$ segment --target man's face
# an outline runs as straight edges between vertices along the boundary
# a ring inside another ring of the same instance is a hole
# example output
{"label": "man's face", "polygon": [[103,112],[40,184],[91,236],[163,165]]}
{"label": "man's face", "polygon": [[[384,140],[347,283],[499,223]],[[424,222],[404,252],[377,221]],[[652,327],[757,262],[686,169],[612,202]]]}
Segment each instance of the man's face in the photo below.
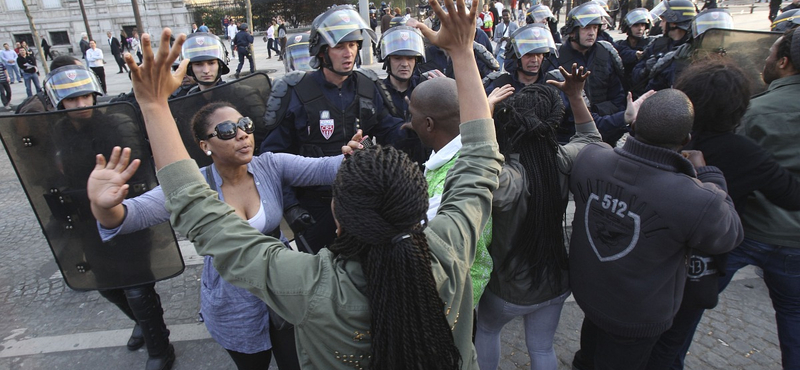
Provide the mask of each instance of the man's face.
{"label": "man's face", "polygon": [[23,48],[22,47],[19,51],[19,55],[22,57],[26,57],[27,51]]}
{"label": "man's face", "polygon": [[328,49],[328,54],[334,70],[338,72],[347,72],[352,71],[355,65],[355,60],[358,50],[358,43],[355,41],[349,41],[345,42],[341,42],[334,47]]}
{"label": "man's face", "polygon": [[631,26],[630,27],[630,32],[633,37],[643,37],[646,30],[646,24],[640,23],[639,24],[635,24]]}
{"label": "man's face", "polygon": [[213,82],[217,79],[219,68],[218,60],[214,59],[215,60],[209,60],[191,63],[191,67],[194,74],[196,80],[204,82]]}
{"label": "man's face", "polygon": [[581,27],[577,29],[578,41],[579,45],[583,48],[587,49],[591,47],[595,44],[597,35],[599,31],[599,25],[589,25],[586,27]]}
{"label": "man's face", "polygon": [[419,137],[421,142],[427,147],[432,147],[434,143],[427,129],[427,121],[425,116],[418,110],[412,95],[412,99],[409,105],[409,115],[411,116],[406,118],[410,122],[411,126],[414,131]]}
{"label": "man's face", "polygon": [[502,15],[503,21],[504,23],[508,24],[510,21],[510,15],[509,13],[504,11]]}
{"label": "man's face", "polygon": [[392,72],[395,76],[403,79],[407,79],[411,78],[416,62],[416,58],[412,56],[389,56],[390,67]]}
{"label": "man's face", "polygon": [[528,53],[522,56],[521,61],[522,69],[527,72],[534,73],[538,73],[541,67],[544,58],[544,54],[534,53]]}
{"label": "man's face", "polygon": [[15,43],[15,48],[20,48],[21,46],[19,42]]}
{"label": "man's face", "polygon": [[96,47],[96,42],[92,40],[92,41],[89,42],[90,47],[93,49],[97,48]]}
{"label": "man's face", "polygon": [[6,43],[4,44],[3,45],[4,49],[6,50],[10,50],[10,46]]}
{"label": "man's face", "polygon": [[676,23],[667,23],[667,27],[668,26],[670,30],[667,35],[673,40],[677,41],[681,39],[686,35],[687,31],[686,31],[682,29],[678,28]]}
{"label": "man's face", "polygon": [[197,29],[197,25],[193,23],[192,26],[193,29]]}
{"label": "man's face", "polygon": [[[63,105],[65,110],[69,109],[82,108],[89,107],[94,105],[94,93],[88,93],[88,94],[76,97],[67,98],[62,100],[61,102]],[[85,119],[90,118],[92,114],[92,110],[84,110],[77,112],[72,112],[68,113],[69,117],[77,119]]]}
{"label": "man's face", "polygon": [[107,37],[110,38],[112,37],[112,35],[110,31],[108,32],[107,33]]}
{"label": "man's face", "polygon": [[777,56],[777,51],[779,43],[784,39],[782,35],[769,49],[770,52],[767,58],[766,58],[764,67],[762,73],[762,78],[765,83],[768,84],[781,77],[779,72],[778,65],[779,60]]}

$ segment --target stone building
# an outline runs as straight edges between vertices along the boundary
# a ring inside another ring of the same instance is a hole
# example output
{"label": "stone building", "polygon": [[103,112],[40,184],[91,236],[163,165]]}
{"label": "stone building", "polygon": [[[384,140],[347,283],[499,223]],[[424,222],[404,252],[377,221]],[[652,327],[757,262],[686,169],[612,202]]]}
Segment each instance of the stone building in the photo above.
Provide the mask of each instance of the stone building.
{"label": "stone building", "polygon": [[[45,37],[54,50],[80,57],[80,46],[81,33],[86,32],[78,0],[24,0],[28,5],[40,37]],[[131,0],[83,0],[91,32],[98,46],[110,57],[110,48],[107,41],[106,31],[111,31],[114,36],[119,38],[120,31],[124,29],[129,37],[136,26]],[[182,0],[138,0],[144,31],[153,34],[160,34],[162,27],[170,27],[175,32],[189,32],[191,28],[190,14]],[[21,0],[0,0],[0,44],[7,42],[13,46],[13,42],[26,40],[30,46],[35,46]],[[114,62],[106,57],[106,62]]]}

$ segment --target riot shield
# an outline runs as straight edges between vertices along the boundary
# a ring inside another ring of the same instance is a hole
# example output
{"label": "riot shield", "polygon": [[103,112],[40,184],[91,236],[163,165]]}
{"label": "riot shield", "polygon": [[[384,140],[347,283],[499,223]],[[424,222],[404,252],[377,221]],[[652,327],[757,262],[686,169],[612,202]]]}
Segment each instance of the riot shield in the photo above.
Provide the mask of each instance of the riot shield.
{"label": "riot shield", "polygon": [[87,180],[94,167],[96,153],[108,156],[114,146],[132,147],[132,157],[142,159],[142,164],[130,182],[129,197],[137,196],[157,185],[148,143],[144,140],[143,127],[133,106],[125,102],[93,107],[44,113],[0,117],[0,137],[33,209],[67,285],[76,290],[110,289],[134,286],[166,279],[180,274],[185,267],[173,232],[167,222],[132,234],[121,235],[103,244],[99,236],[96,221],[91,212],[86,189]]}
{"label": "riot shield", "polygon": [[726,29],[711,29],[704,32],[695,52],[694,58],[702,58],[712,54],[721,54],[733,59],[750,77],[752,81],[753,94],[763,92],[767,87],[762,78],[765,57],[769,55],[769,49],[776,40],[780,37],[782,33],[777,33],[762,31],[732,30]]}
{"label": "riot shield", "polygon": [[223,101],[232,104],[243,116],[250,117],[255,124],[254,136],[255,140],[256,156],[262,142],[268,133],[263,118],[266,108],[266,103],[271,91],[271,83],[269,77],[263,73],[254,73],[240,79],[214,87],[204,91],[190,94],[176,99],[170,100],[169,105],[185,146],[190,155],[200,167],[211,165],[212,161],[199,147],[192,131],[191,122],[194,115],[204,106],[212,102]]}

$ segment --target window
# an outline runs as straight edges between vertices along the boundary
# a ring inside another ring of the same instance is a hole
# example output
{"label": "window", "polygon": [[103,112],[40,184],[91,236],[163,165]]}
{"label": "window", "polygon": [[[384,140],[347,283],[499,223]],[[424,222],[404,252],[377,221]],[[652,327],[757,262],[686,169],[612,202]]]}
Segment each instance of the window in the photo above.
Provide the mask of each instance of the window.
{"label": "window", "polygon": [[8,10],[11,11],[17,11],[24,10],[24,6],[23,5],[22,0],[6,0],[6,5]]}
{"label": "window", "polygon": [[42,3],[43,1],[44,8],[49,9],[57,8],[61,8],[61,0],[43,0]]}
{"label": "window", "polygon": [[66,31],[59,31],[57,32],[51,32],[49,33],[50,37],[51,45],[70,45],[70,42],[68,34]]}
{"label": "window", "polygon": [[32,35],[29,33],[25,34],[15,34],[13,35],[15,42],[20,42],[25,41],[31,47],[35,47],[35,43],[34,43]]}

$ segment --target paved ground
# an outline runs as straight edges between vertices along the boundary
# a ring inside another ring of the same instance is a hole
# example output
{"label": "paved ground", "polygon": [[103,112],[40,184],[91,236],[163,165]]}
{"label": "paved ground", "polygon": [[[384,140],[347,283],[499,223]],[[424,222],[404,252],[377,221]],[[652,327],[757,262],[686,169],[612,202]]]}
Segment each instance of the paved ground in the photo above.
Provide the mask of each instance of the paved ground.
{"label": "paved ground", "polygon": [[[77,292],[66,287],[59,274],[46,241],[4,151],[0,155],[0,313],[0,370],[23,369],[140,369],[148,356],[144,350],[130,352],[124,348],[132,323],[118,309],[94,292]],[[687,360],[687,369],[780,369],[780,358],[773,311],[764,284],[751,270],[740,272],[720,299],[720,305],[704,317]],[[190,245],[184,245],[185,272],[177,277],[157,284],[178,358],[173,369],[233,369],[234,365],[222,348],[211,339],[202,323],[197,323],[199,279],[202,268]],[[561,369],[568,369],[574,351],[578,348],[580,323],[584,315],[571,299],[564,307],[555,343]],[[521,320],[517,319],[508,324],[502,336],[503,346],[501,369],[522,369],[530,367],[525,347]],[[765,4],[760,4],[753,15],[748,14],[749,8],[735,9],[737,27],[747,29],[763,29],[768,26]],[[125,75],[113,74],[116,67],[109,67],[109,92],[114,95],[131,89]],[[257,58],[260,69],[276,69],[272,76],[282,75],[283,70],[274,57],[267,62],[265,47],[258,39]],[[13,104],[19,103],[25,94],[20,84],[13,84]],[[368,67],[379,69],[379,65],[374,64]]]}

